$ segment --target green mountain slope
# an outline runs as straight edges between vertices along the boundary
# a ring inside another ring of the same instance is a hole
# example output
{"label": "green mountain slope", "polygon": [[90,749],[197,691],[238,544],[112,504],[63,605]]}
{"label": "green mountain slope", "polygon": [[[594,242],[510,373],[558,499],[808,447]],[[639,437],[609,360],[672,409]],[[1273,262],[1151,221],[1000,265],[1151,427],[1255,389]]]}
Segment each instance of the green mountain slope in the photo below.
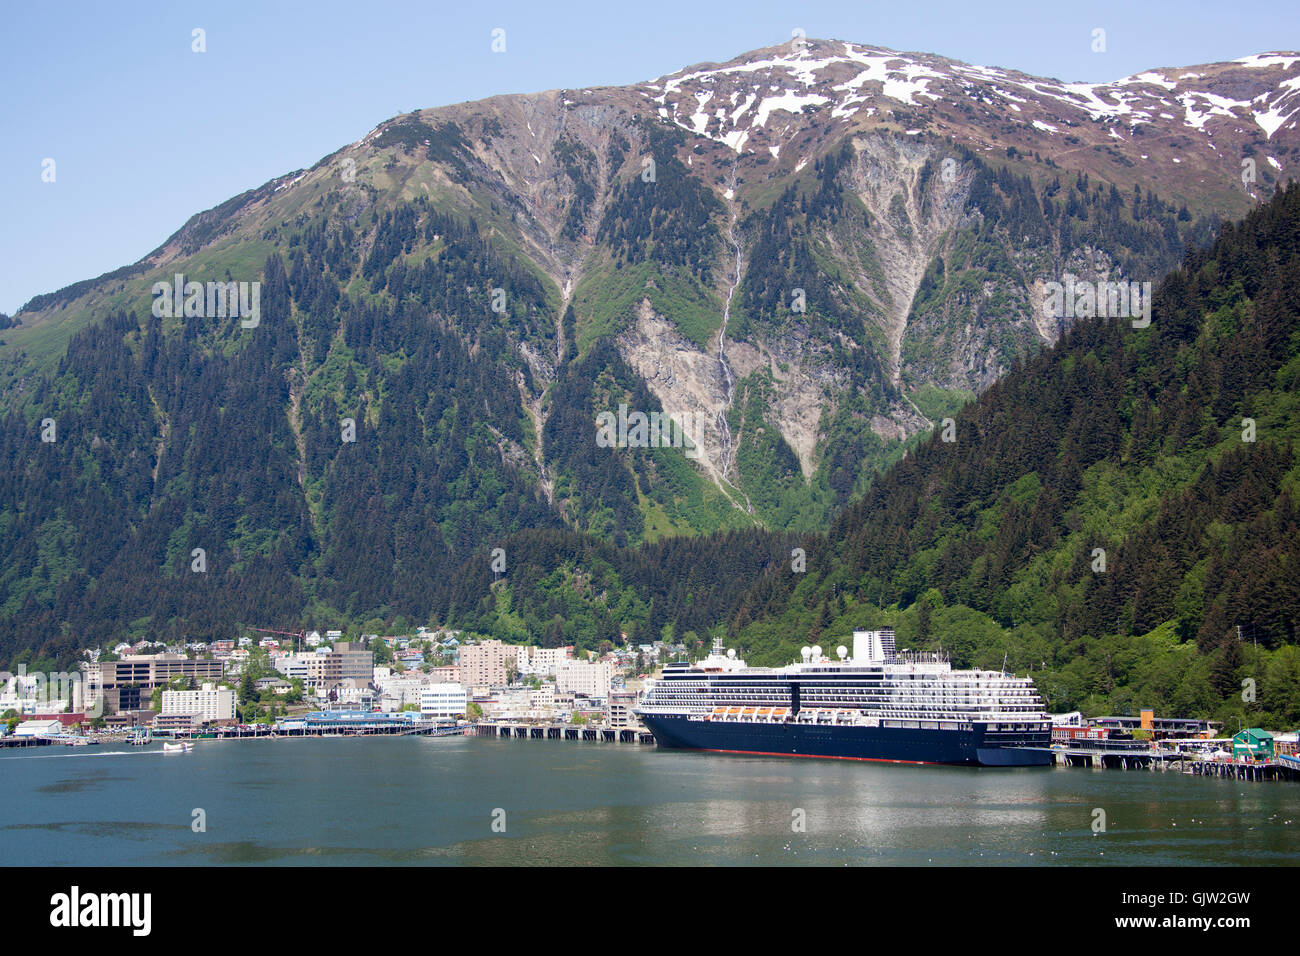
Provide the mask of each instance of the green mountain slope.
{"label": "green mountain slope", "polygon": [[751,659],[772,663],[791,658],[800,643],[839,640],[851,627],[888,622],[898,629],[900,646],[948,649],[956,662],[1032,671],[1054,708],[1131,711],[1140,706],[1282,724],[1300,719],[1300,333],[1300,189],[1293,186],[1235,226],[1226,227],[1208,252],[1194,252],[1158,287],[1149,329],[1106,319],[1079,324],[1055,347],[1023,362],[956,416],[954,442],[936,434],[881,478],[811,546],[806,575],[772,569],[740,601],[731,623]]}
{"label": "green mountain slope", "polygon": [[[0,658],[31,650],[65,657],[84,645],[131,637],[227,637],[239,623],[490,620],[496,602],[483,556],[524,534],[579,533],[613,546],[695,555],[674,536],[726,533],[753,544],[821,530],[969,398],[1070,329],[1042,308],[1042,284],[1067,278],[1157,280],[1188,245],[1209,241],[1217,215],[1238,214],[1283,179],[1300,131],[1262,127],[1255,113],[1287,97],[1299,68],[1284,57],[1239,61],[1156,82],[1154,73],[1082,92],[1039,78],[835,41],[810,41],[806,49],[775,48],[633,86],[501,97],[398,116],[319,162],[199,213],[143,261],[35,298],[0,331]],[[1024,579],[1005,595],[1019,543],[1000,515],[936,514],[960,522],[923,548],[901,583],[890,573],[853,598],[910,607],[934,562],[975,563],[974,542],[1001,540],[995,562],[945,585],[945,599],[1010,622],[1036,600]],[[759,552],[740,580],[673,565],[700,587],[725,587],[734,600],[628,600],[609,622],[589,614],[581,639],[611,628],[651,633],[670,622],[698,631],[729,620],[752,573],[791,563],[786,553]],[[154,315],[154,286],[181,275],[202,283],[259,283],[262,317],[255,327],[229,315]],[[689,448],[602,446],[594,420],[624,404],[637,414],[666,413],[699,425]],[[1042,462],[1009,504],[1056,520],[1053,499],[1070,489]],[[1114,413],[1147,436],[1202,427],[1188,412],[1116,404]],[[1233,90],[1237,112],[1160,114],[1154,106],[1171,82],[1192,105]],[[546,600],[509,580],[512,615],[533,629],[553,622]],[[1137,603],[1117,589],[1096,599],[1132,609],[1126,628],[1163,619],[1164,591]],[[1078,424],[1079,462],[1101,468],[1109,418]],[[656,588],[656,575],[633,560],[612,590]],[[1259,183],[1242,189],[1235,157],[1259,153]],[[1191,583],[1174,601],[1196,602]]]}

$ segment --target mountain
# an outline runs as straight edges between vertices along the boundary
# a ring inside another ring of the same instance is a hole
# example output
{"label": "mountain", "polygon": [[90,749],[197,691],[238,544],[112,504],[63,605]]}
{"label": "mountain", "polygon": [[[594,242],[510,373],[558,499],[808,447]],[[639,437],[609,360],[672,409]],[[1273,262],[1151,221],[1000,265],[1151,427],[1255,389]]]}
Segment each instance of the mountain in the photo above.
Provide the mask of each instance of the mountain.
{"label": "mountain", "polygon": [[1236,224],[1226,225],[1210,249],[1192,251],[1156,290],[1149,328],[1099,317],[1077,323],[1053,346],[1021,362],[956,415],[950,441],[939,431],[906,455],[822,533],[801,536],[763,532],[681,538],[644,548],[620,550],[568,532],[523,531],[506,542],[519,566],[499,581],[484,566],[436,590],[464,626],[501,637],[594,645],[606,615],[630,621],[637,640],[668,634],[702,651],[713,636],[726,637],[754,664],[787,664],[805,643],[839,643],[854,629],[894,626],[900,647],[947,651],[956,664],[1031,673],[1051,709],[1134,714],[1142,707],[1266,727],[1300,722],[1300,187],[1294,184]]}
{"label": "mountain", "polygon": [[[1048,282],[1156,282],[1183,254],[1288,179],[1300,154],[1300,54],[1268,54],[1200,67],[1154,70],[1110,84],[1076,84],[836,41],[811,40],[694,67],[639,85],[500,97],[397,116],[327,158],[195,216],[143,261],[29,301],[0,336],[0,409],[6,417],[0,481],[0,650],[69,648],[107,636],[227,635],[234,622],[447,618],[439,584],[515,532],[581,532],[619,548],[693,533],[819,530],[934,427],[1025,357],[1059,340],[1073,322],[1044,306]],[[154,289],[181,274],[187,281],[260,283],[260,320],[160,314]],[[687,448],[603,448],[593,423],[622,405],[695,423]]]}
{"label": "mountain", "polygon": [[1210,249],[1192,252],[1157,288],[1149,329],[1101,318],[1077,324],[1053,348],[1025,361],[956,415],[954,441],[936,434],[881,478],[809,545],[806,576],[774,563],[738,602],[731,624],[758,659],[787,659],[796,643],[886,618],[898,628],[900,645],[946,648],[964,662],[1040,672],[1038,682],[1054,708],[1133,713],[1141,706],[1286,726],[1300,717],[1300,186],[1293,185],[1239,223],[1226,226]]}

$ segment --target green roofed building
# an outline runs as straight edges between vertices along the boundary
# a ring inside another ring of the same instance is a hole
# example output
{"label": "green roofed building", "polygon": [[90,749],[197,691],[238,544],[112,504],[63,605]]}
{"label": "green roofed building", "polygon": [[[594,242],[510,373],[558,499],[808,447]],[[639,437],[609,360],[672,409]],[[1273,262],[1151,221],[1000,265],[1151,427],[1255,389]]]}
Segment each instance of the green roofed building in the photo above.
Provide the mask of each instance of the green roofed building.
{"label": "green roofed building", "polygon": [[1242,759],[1246,758],[1261,759],[1271,758],[1274,754],[1274,744],[1272,735],[1260,728],[1246,728],[1233,737],[1233,753],[1234,759]]}

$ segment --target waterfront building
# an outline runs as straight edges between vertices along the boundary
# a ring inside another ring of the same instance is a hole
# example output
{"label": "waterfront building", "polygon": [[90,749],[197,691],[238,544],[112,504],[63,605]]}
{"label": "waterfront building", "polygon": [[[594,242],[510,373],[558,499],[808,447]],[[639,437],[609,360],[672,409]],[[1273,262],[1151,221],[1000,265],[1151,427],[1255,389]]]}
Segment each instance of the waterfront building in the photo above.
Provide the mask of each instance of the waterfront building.
{"label": "waterfront building", "polygon": [[369,686],[369,682],[356,679],[350,679],[344,681],[327,691],[340,709],[353,709],[370,710],[374,708],[376,701],[376,691]]}
{"label": "waterfront building", "polygon": [[152,726],[155,731],[178,731],[184,733],[190,733],[198,730],[203,726],[203,722],[198,714],[183,713],[171,714],[160,714],[153,718]]}
{"label": "waterfront building", "polygon": [[425,717],[442,718],[462,717],[467,713],[468,703],[466,689],[458,683],[441,682],[428,685],[422,690],[420,700],[420,714]]}
{"label": "waterfront building", "polygon": [[211,683],[205,683],[200,690],[173,691],[163,691],[162,698],[161,716],[167,717],[186,716],[196,717],[199,723],[207,723],[233,720],[235,716],[235,691],[228,687],[218,687]]}
{"label": "waterfront building", "polygon": [[1252,759],[1267,759],[1273,757],[1274,753],[1273,735],[1259,728],[1245,728],[1233,737],[1233,754],[1234,760]]}
{"label": "waterfront building", "polygon": [[610,694],[606,707],[605,723],[612,728],[619,729],[642,729],[642,725],[633,712],[638,698],[637,693],[628,691],[615,691]]}
{"label": "waterfront building", "polygon": [[1210,739],[1217,737],[1222,727],[1220,722],[1192,718],[1156,717],[1151,710],[1143,710],[1138,717],[1106,716],[1095,718],[1090,724],[1108,731],[1131,734],[1135,731],[1144,731],[1153,740],[1193,738]]}
{"label": "waterfront building", "polygon": [[14,737],[35,737],[63,733],[63,724],[57,719],[35,719],[20,722],[13,731]]}
{"label": "waterfront building", "polygon": [[400,731],[415,727],[425,720],[424,716],[410,712],[389,714],[350,710],[326,710],[308,713],[301,718],[281,722],[278,726],[282,729],[298,728],[303,729],[345,732],[360,731]]}

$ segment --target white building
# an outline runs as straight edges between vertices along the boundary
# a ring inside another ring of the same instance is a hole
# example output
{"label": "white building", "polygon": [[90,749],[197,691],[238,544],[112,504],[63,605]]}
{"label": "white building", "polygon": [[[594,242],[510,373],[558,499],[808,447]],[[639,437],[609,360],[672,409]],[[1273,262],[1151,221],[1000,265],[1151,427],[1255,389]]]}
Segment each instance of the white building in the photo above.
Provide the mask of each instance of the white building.
{"label": "white building", "polygon": [[528,699],[530,710],[539,716],[550,717],[554,715],[557,705],[554,685],[546,682],[541,688],[529,691]]}
{"label": "white building", "polygon": [[335,702],[340,708],[369,710],[374,707],[376,700],[376,691],[360,681],[352,680],[346,680],[331,689],[327,693],[333,692]]}
{"label": "white building", "polygon": [[19,723],[14,730],[14,737],[33,737],[51,735],[63,733],[63,728],[61,722],[56,720],[30,720]]}
{"label": "white building", "polygon": [[529,675],[541,677],[556,677],[559,665],[563,662],[569,660],[569,647],[545,648],[530,645],[520,645],[517,649],[517,668],[520,675]]}
{"label": "white building", "polygon": [[569,693],[593,697],[605,698],[609,697],[614,666],[609,662],[584,662],[567,660],[559,662],[556,675],[556,691],[560,693]]}
{"label": "white building", "polygon": [[457,683],[443,682],[428,685],[422,690],[420,698],[420,711],[422,715],[432,717],[462,717],[468,710],[468,701],[466,691],[463,685]]}
{"label": "white building", "polygon": [[374,667],[375,685],[381,696],[382,709],[390,711],[398,711],[407,705],[421,706],[423,690],[434,682],[425,675],[417,671],[400,674],[393,673],[392,668],[382,667]]}
{"label": "white building", "polygon": [[287,654],[274,657],[271,665],[280,673],[290,680],[296,678],[307,681],[309,672],[309,655],[301,654]]}
{"label": "white building", "polygon": [[235,690],[225,687],[219,687],[206,682],[200,690],[184,691],[163,691],[161,715],[198,715],[204,723],[223,720],[233,720],[235,716]]}
{"label": "white building", "polygon": [[605,720],[608,726],[618,729],[644,729],[639,720],[633,712],[638,696],[635,692],[621,691],[611,693],[605,707]]}

